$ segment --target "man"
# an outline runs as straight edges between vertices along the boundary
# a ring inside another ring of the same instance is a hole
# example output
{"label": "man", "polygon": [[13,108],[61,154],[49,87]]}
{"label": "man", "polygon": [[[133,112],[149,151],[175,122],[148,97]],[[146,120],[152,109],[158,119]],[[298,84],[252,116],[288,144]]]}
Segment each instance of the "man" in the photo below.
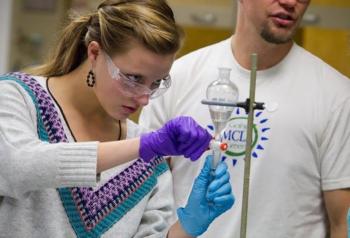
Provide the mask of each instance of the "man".
{"label": "man", "polygon": [[[257,53],[259,58],[256,94],[256,101],[266,103],[266,109],[262,111],[255,111],[248,219],[247,238],[284,238],[288,237],[305,238],[345,238],[347,233],[346,217],[350,202],[350,81],[345,77],[319,59],[293,43],[292,38],[309,4],[309,0],[239,0],[236,33],[229,39],[191,53],[177,60],[172,69],[173,85],[168,93],[145,108],[141,115],[140,123],[151,128],[158,128],[166,121],[178,115],[191,115],[203,126],[213,127],[207,107],[199,102],[206,97],[206,87],[218,77],[218,67],[231,67],[231,81],[239,87],[240,101],[244,101],[249,95],[250,53]],[[216,221],[202,237],[210,238],[215,237],[226,238],[239,237],[241,213],[244,158],[247,115],[244,110],[236,108],[232,114],[229,123],[220,136],[229,143],[229,148],[223,157],[230,168],[233,190],[237,199],[234,207]],[[190,190],[190,183],[199,171],[201,161],[191,165],[187,160],[172,159],[170,163],[174,179],[174,194],[178,207],[184,204]]]}

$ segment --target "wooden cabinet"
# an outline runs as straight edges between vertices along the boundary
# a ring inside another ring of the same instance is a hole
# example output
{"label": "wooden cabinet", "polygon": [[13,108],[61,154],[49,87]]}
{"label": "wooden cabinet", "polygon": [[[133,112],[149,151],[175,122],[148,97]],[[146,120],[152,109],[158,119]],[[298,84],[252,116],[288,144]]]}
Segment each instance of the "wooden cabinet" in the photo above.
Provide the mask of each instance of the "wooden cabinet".
{"label": "wooden cabinet", "polygon": [[173,8],[177,22],[183,27],[186,35],[184,46],[177,56],[180,56],[194,50],[213,43],[227,38],[232,35],[234,28],[236,16],[236,7],[233,0],[218,0],[214,1],[210,0],[168,0],[169,4]]}
{"label": "wooden cabinet", "polygon": [[345,75],[350,77],[350,0],[313,0],[306,14],[306,18],[309,17],[315,20],[315,23],[310,22],[302,28],[302,46],[328,63]]}

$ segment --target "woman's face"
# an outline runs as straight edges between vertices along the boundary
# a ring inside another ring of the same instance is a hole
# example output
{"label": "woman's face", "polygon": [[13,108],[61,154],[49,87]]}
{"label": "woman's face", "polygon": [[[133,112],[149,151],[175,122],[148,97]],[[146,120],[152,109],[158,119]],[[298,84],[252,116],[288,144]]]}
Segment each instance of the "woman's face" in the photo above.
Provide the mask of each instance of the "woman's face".
{"label": "woman's face", "polygon": [[[112,117],[119,120],[126,119],[131,114],[138,110],[139,108],[148,104],[150,97],[155,96],[160,83],[162,88],[164,83],[170,83],[168,78],[170,69],[175,57],[175,54],[161,55],[154,53],[138,44],[135,44],[135,47],[123,54],[112,56],[108,56],[106,52],[99,50],[95,65],[92,67],[95,73],[96,81],[94,88],[95,93],[103,109]],[[167,79],[165,81],[161,79]]]}

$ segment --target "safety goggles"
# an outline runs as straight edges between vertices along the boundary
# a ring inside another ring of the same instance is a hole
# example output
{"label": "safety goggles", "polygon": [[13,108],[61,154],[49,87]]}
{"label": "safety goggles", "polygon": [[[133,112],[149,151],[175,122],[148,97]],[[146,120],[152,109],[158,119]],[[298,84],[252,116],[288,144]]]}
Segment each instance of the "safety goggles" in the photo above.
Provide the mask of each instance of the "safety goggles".
{"label": "safety goggles", "polygon": [[118,81],[122,87],[124,94],[131,97],[137,97],[147,95],[152,99],[157,97],[165,93],[167,89],[171,86],[171,79],[170,75],[168,75],[162,79],[157,80],[153,82],[150,88],[141,83],[137,82],[139,81],[138,77],[132,76],[128,76],[122,73],[119,68],[115,65],[110,56],[104,53],[107,63],[108,71],[110,75],[113,79]]}

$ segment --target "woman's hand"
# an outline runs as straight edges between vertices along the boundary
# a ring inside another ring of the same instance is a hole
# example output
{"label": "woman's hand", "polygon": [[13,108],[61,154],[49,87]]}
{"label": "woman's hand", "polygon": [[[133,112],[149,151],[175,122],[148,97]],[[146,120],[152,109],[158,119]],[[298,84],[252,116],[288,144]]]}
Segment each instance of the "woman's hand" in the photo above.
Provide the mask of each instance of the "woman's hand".
{"label": "woman's hand", "polygon": [[212,137],[207,131],[199,125],[190,117],[181,116],[168,121],[163,127],[156,131],[141,135],[139,154],[142,159],[148,162],[153,158],[157,156],[176,155],[183,155],[187,158],[189,158],[193,161],[198,159],[209,146],[209,143]]}
{"label": "woman's hand", "polygon": [[199,175],[195,180],[193,187],[186,206],[177,210],[178,218],[183,229],[190,235],[195,237],[200,235],[206,231],[213,220],[231,208],[234,203],[235,199],[232,193],[231,185],[229,179],[231,179],[227,170],[228,168],[225,162],[221,162],[216,169],[214,175],[211,175],[212,156],[207,156],[205,163]]}

